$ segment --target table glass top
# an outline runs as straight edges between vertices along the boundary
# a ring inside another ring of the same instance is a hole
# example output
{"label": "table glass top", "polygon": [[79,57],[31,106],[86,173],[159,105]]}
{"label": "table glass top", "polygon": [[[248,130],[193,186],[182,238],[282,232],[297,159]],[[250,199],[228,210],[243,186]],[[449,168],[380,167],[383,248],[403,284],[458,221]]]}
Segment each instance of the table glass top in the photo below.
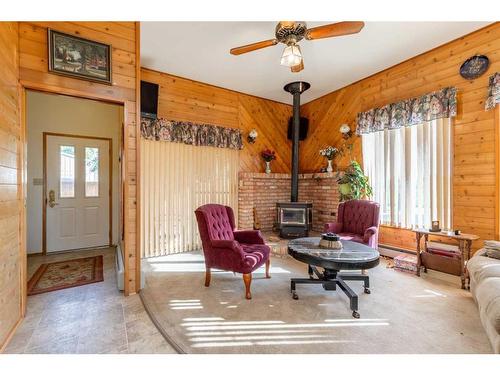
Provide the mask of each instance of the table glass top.
{"label": "table glass top", "polygon": [[306,238],[300,238],[292,240],[288,243],[288,247],[292,251],[305,254],[327,260],[343,262],[362,262],[375,260],[379,258],[379,252],[371,247],[356,242],[341,240],[344,249],[338,250],[327,249],[319,246],[320,237],[308,237]]}

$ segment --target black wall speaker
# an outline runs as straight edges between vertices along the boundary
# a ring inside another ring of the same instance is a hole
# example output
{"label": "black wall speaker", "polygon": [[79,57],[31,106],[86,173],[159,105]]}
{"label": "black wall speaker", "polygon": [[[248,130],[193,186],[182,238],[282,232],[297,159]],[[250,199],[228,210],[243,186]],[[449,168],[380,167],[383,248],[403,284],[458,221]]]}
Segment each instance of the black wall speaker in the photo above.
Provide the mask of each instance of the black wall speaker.
{"label": "black wall speaker", "polygon": [[[299,138],[299,140],[303,141],[307,137],[309,121],[308,118],[302,117],[300,117]],[[290,117],[290,118],[288,122],[287,139],[292,140],[292,129],[293,117]]]}

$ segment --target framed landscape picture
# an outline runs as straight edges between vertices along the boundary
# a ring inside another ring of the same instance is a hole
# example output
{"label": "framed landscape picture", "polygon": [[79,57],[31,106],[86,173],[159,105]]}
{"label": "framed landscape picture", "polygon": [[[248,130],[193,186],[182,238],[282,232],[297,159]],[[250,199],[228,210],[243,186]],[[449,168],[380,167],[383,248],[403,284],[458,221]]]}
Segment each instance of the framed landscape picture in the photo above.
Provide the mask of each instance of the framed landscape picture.
{"label": "framed landscape picture", "polygon": [[109,84],[111,84],[111,46],[106,44],[101,43],[62,33],[54,30],[48,29],[48,35],[49,57],[49,71],[58,74]]}

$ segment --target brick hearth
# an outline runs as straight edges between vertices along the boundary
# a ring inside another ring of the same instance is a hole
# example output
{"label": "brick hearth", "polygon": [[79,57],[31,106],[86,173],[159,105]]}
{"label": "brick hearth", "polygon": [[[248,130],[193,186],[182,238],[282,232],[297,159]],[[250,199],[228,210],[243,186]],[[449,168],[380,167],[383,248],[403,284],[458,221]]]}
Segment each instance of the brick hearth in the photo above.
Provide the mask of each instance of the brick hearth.
{"label": "brick hearth", "polygon": [[[290,202],[290,184],[291,176],[287,174],[273,173],[269,174],[261,173],[239,173],[239,193],[238,228],[247,229],[253,228],[254,220],[253,210],[255,206],[262,231],[272,231],[275,220],[277,202]],[[313,202],[313,231],[322,232],[324,223],[336,220],[339,196],[335,175],[330,173],[299,174],[299,202]]]}

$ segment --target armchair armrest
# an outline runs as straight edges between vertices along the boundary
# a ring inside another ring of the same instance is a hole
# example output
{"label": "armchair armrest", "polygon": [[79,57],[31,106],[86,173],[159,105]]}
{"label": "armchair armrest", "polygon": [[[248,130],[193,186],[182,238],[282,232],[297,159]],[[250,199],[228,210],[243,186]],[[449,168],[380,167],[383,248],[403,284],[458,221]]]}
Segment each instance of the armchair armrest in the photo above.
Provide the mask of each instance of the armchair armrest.
{"label": "armchair armrest", "polygon": [[364,233],[364,237],[363,238],[364,242],[368,243],[371,237],[374,236],[376,237],[378,234],[378,227],[374,226],[367,228]]}
{"label": "armchair armrest", "polygon": [[336,222],[332,222],[330,223],[326,223],[324,226],[325,233],[326,232],[341,233],[342,231],[342,227],[343,227],[342,223]]}
{"label": "armchair armrest", "polygon": [[211,243],[212,247],[216,248],[225,249],[229,249],[233,250],[238,253],[242,253],[242,249],[236,240],[211,240]]}
{"label": "armchair armrest", "polygon": [[259,230],[238,230],[240,231],[236,231],[232,232],[234,233],[235,240],[241,243],[252,244],[265,244],[265,242]]}

